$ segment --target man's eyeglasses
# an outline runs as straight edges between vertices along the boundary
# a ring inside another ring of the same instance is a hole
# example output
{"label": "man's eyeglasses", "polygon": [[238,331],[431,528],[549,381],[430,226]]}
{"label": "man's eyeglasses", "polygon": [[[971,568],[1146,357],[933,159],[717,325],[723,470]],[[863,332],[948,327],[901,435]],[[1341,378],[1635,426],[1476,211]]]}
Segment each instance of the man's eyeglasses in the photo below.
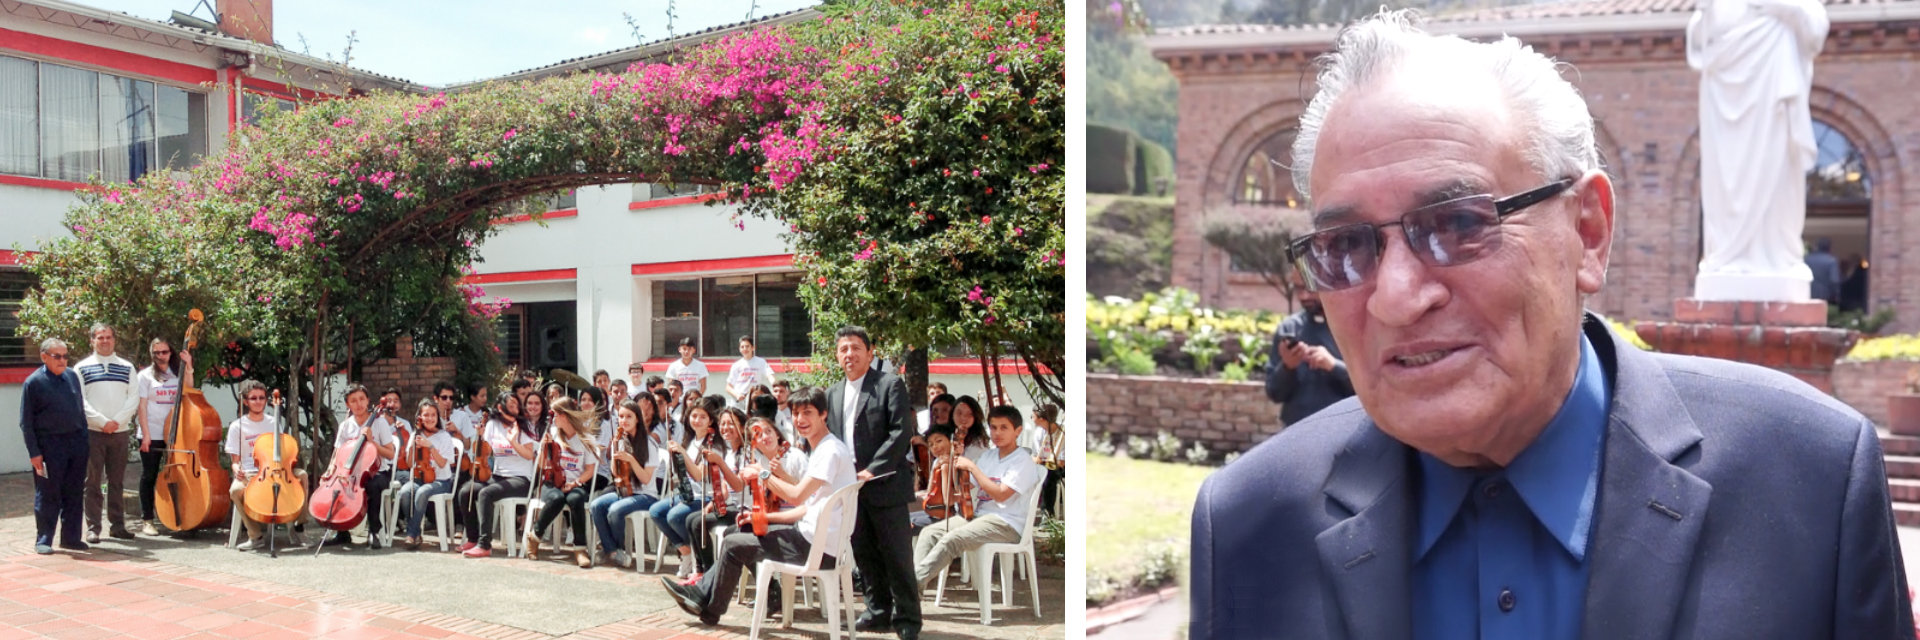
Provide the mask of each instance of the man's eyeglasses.
{"label": "man's eyeglasses", "polygon": [[436,397],[441,400],[446,400],[450,401],[455,399],[455,396],[450,394],[443,394]]}
{"label": "man's eyeglasses", "polygon": [[1437,267],[1465,264],[1499,248],[1502,236],[1498,228],[1507,217],[1559,194],[1572,186],[1574,179],[1563,179],[1498,201],[1490,194],[1473,195],[1424,206],[1403,215],[1398,221],[1381,224],[1359,223],[1323,229],[1298,238],[1290,244],[1289,255],[1313,292],[1336,291],[1360,286],[1372,280],[1386,243],[1385,227],[1400,226],[1409,247],[1425,265]]}
{"label": "man's eyeglasses", "polygon": [[63,361],[66,361],[69,357],[67,353],[46,353],[45,356],[51,359]]}

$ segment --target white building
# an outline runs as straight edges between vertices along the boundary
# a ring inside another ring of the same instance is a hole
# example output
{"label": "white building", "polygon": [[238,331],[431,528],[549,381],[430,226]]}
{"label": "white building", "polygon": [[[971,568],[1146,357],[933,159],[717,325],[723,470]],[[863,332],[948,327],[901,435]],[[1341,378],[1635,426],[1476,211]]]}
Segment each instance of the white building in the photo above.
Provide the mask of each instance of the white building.
{"label": "white building", "polygon": [[[0,299],[0,420],[17,421],[20,383],[39,365],[31,338],[19,335],[13,312],[32,281],[10,247],[31,250],[43,239],[68,233],[59,222],[89,175],[128,181],[151,170],[185,169],[226,146],[230,133],[262,109],[293,109],[297,98],[339,94],[341,86],[424,92],[461,88],[429,88],[272,47],[270,3],[219,0],[220,24],[160,22],[58,0],[0,0],[0,211],[8,220],[0,229]],[[584,188],[557,201],[541,224],[515,219],[486,245],[475,277],[491,297],[514,301],[501,323],[500,348],[508,363],[544,370],[557,367],[588,374],[601,368],[621,377],[637,361],[655,376],[665,371],[682,336],[701,343],[700,357],[713,372],[708,392],[720,393],[740,335],[752,335],[777,374],[807,361],[811,318],[796,296],[799,274],[775,224],[747,218],[744,230],[730,225],[727,207],[707,207],[697,186],[670,192],[659,184],[623,184]],[[610,71],[749,26],[733,25],[511,74],[498,79],[527,79],[589,70]],[[977,358],[936,359],[931,379],[945,382],[958,394],[977,394],[984,386]],[[0,473],[28,468],[18,429],[0,428]],[[818,12],[802,10],[754,21],[754,25],[813,19]],[[120,354],[144,357],[144,337],[122,336]],[[1032,406],[1007,365],[1002,371],[1020,407]],[[233,410],[230,394],[209,393],[225,416]]]}

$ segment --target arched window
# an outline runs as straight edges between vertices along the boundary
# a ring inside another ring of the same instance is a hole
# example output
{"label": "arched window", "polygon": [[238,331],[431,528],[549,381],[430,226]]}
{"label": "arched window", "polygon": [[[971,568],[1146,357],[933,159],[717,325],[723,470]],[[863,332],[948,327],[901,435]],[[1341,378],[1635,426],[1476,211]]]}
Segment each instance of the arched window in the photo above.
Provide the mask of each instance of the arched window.
{"label": "arched window", "polygon": [[1299,208],[1305,201],[1294,189],[1292,174],[1292,148],[1298,129],[1288,128],[1270,135],[1254,148],[1244,162],[1237,178],[1230,186],[1234,203]]}
{"label": "arched window", "polygon": [[1818,150],[1815,162],[1806,175],[1807,203],[1803,240],[1810,249],[1824,241],[1831,244],[1831,253],[1842,261],[1842,279],[1837,301],[1842,311],[1863,311],[1867,305],[1868,269],[1873,246],[1871,230],[1871,177],[1860,148],[1841,131],[1828,123],[1815,119],[1812,126]]}
{"label": "arched window", "polygon": [[1815,118],[1812,123],[1819,156],[1807,174],[1807,192],[1810,208],[1822,205],[1866,205],[1871,193],[1871,178],[1868,174],[1864,157],[1858,149],[1841,131]]}

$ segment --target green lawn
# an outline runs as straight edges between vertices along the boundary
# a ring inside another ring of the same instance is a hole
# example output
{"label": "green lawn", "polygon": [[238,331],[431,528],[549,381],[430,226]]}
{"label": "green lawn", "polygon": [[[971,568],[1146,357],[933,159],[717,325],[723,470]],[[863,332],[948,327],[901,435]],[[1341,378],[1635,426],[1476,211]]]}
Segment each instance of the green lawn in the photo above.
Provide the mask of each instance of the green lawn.
{"label": "green lawn", "polygon": [[1089,453],[1085,460],[1089,520],[1086,546],[1088,574],[1102,573],[1122,580],[1135,574],[1142,553],[1152,545],[1171,541],[1184,549],[1189,538],[1191,510],[1202,480],[1215,468],[1116,458]]}

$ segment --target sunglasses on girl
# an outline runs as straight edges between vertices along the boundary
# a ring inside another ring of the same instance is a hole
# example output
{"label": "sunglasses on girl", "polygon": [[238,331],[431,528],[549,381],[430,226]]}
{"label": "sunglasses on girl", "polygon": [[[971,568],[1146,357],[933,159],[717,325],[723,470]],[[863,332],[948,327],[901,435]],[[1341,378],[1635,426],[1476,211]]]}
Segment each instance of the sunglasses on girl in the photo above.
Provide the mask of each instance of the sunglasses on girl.
{"label": "sunglasses on girl", "polygon": [[1572,187],[1574,179],[1563,179],[1501,200],[1489,194],[1470,195],[1420,207],[1400,217],[1397,221],[1382,224],[1358,223],[1322,229],[1296,239],[1289,245],[1289,256],[1311,290],[1318,292],[1338,291],[1360,286],[1372,280],[1386,243],[1385,227],[1399,226],[1410,249],[1422,263],[1436,268],[1472,262],[1500,247],[1502,235],[1498,227],[1511,215],[1546,200]]}

